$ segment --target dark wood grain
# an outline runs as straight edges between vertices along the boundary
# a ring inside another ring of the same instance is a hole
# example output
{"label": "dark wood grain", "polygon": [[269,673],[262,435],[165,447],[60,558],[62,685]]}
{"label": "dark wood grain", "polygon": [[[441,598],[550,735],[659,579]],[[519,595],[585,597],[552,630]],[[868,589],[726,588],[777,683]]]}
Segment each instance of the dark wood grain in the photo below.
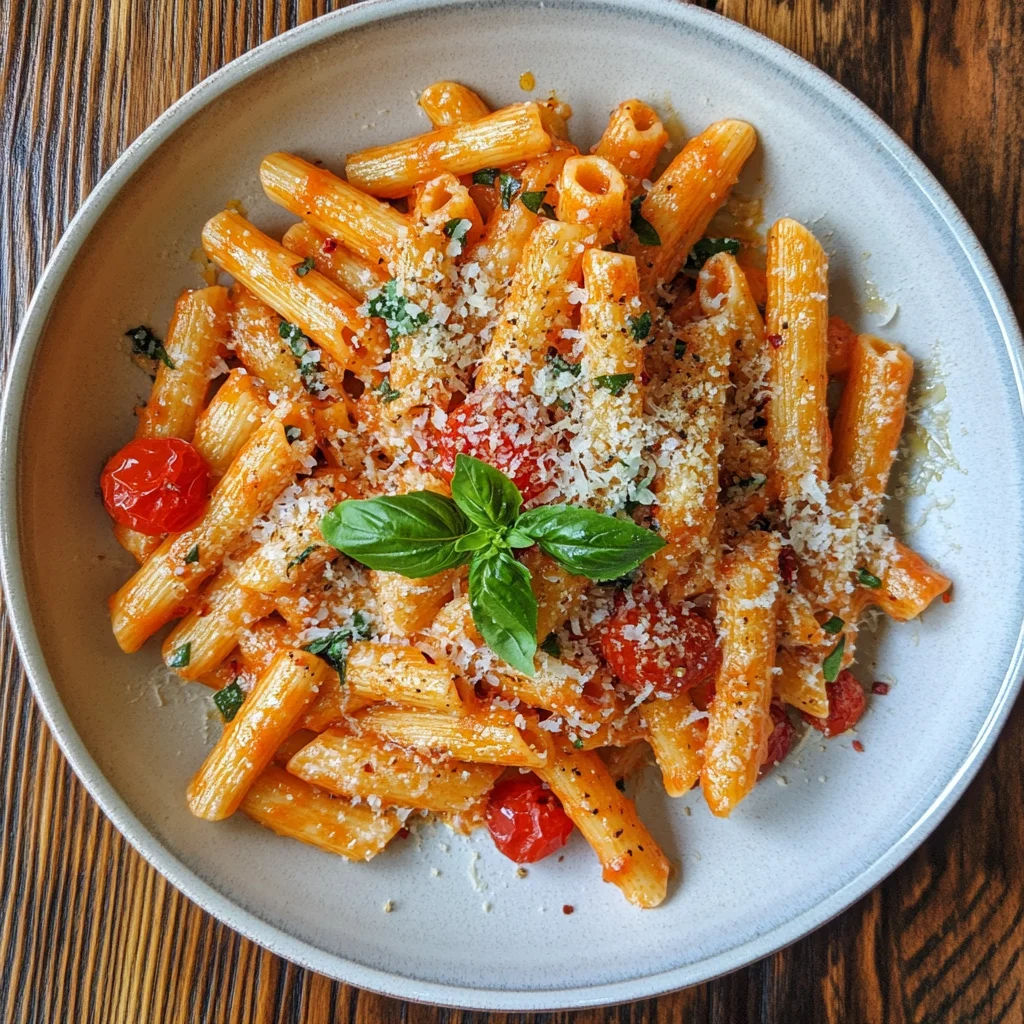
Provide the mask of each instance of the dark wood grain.
{"label": "dark wood grain", "polygon": [[[327,1024],[338,1020],[370,1024],[480,1024],[487,1016],[406,1004],[349,988],[290,965],[236,935],[193,906],[142,861],[115,832],[71,773],[34,707],[5,621],[0,636],[0,894],[0,1018],[3,1022],[129,1024]],[[796,1022],[993,1022],[1022,1020],[1024,971],[1024,724],[1018,708],[979,778],[935,835],[894,876],[835,921],[790,948],[718,981],[656,1000],[577,1014],[538,1015],[537,1021],[618,1024]],[[0,0],[0,373],[16,328],[45,260],[81,201],[124,147],[169,104],[220,65],[261,41],[345,3],[313,0]],[[771,36],[822,67],[872,107],[913,146],[952,194],[989,252],[1019,314],[1024,312],[1024,210],[1021,205],[1024,126],[1024,4],[1009,0],[706,0],[705,5]],[[530,1015],[494,1015],[494,1020],[512,1024]]]}

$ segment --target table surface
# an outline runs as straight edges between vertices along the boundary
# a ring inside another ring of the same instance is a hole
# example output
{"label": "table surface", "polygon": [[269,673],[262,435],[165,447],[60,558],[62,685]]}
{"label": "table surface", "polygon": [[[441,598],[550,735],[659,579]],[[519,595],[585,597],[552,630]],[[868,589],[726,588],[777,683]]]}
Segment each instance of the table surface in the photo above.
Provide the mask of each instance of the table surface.
{"label": "table surface", "polygon": [[[273,1024],[482,1021],[486,1015],[407,1004],[350,988],[287,963],[221,925],[174,890],[121,839],[70,771],[36,709],[4,618],[0,637],[0,1021],[136,1023]],[[577,1024],[604,1022],[985,1022],[1021,1020],[1024,934],[1024,725],[1019,705],[979,776],[939,830],[888,880],[833,922],[780,953],[722,979],[655,1000],[572,1015]],[[311,0],[0,0],[0,373],[35,282],[67,222],[113,160],[169,104],[222,64],[272,36],[346,3]],[[1024,130],[1024,3],[988,0],[704,0],[704,5],[767,34],[820,66],[860,97],[912,145],[952,195],[991,256],[1018,313],[1024,312],[1024,260],[1017,258],[1024,220],[1021,146]],[[512,1023],[527,1015],[495,1015]]]}

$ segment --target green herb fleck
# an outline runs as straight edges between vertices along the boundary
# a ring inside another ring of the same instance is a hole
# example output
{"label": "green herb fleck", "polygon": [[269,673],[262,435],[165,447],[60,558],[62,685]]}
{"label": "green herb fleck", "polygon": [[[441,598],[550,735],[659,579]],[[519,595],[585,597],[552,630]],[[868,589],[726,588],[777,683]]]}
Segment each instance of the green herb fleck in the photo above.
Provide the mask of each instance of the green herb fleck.
{"label": "green herb fleck", "polygon": [[578,738],[574,740],[572,745],[576,749],[583,749],[584,743],[582,739]]}
{"label": "green herb fleck", "polygon": [[156,337],[152,330],[146,326],[140,325],[125,332],[125,336],[132,338],[132,349],[134,354],[150,359],[162,361],[170,370],[176,368],[160,339]]}
{"label": "green herb fleck", "polygon": [[472,183],[477,185],[492,186],[500,173],[500,168],[485,168],[475,172],[472,176]]}
{"label": "green herb fleck", "polygon": [[556,633],[553,632],[548,634],[544,641],[539,645],[541,650],[553,657],[559,658],[561,654],[561,647]]}
{"label": "green herb fleck", "polygon": [[186,642],[174,650],[167,661],[167,666],[171,668],[181,668],[186,667],[190,664],[191,650],[191,642]]}
{"label": "green herb fleck", "polygon": [[401,390],[392,388],[389,377],[385,376],[379,385],[375,389],[379,395],[381,400],[384,404],[388,404],[398,398],[401,394]]}
{"label": "green herb fleck", "polygon": [[371,633],[369,622],[362,612],[357,611],[353,617],[351,628],[336,630],[303,646],[303,650],[322,658],[338,672],[341,682],[345,682],[345,672],[347,656],[351,644],[359,640],[368,639]]}
{"label": "green herb fleck", "polygon": [[547,356],[547,361],[555,373],[568,373],[575,377],[578,377],[582,368],[580,363],[574,363],[567,360],[556,351],[551,349]]}
{"label": "green herb fleck", "polygon": [[702,238],[696,242],[688,256],[683,270],[693,273],[699,272],[707,261],[713,256],[722,252],[726,252],[735,256],[739,252],[741,243],[738,239],[730,238]]}
{"label": "green herb fleck", "polygon": [[821,627],[824,632],[830,635],[837,635],[843,630],[844,622],[840,617],[833,615],[827,621],[823,623]]}
{"label": "green herb fleck", "polygon": [[464,243],[468,233],[472,226],[472,221],[467,218],[451,218],[445,225],[443,229],[444,234],[460,245]]}
{"label": "green herb fleck", "polygon": [[541,190],[521,193],[520,199],[524,206],[535,214],[539,212],[547,194],[545,190]]}
{"label": "green herb fleck", "polygon": [[631,201],[631,217],[630,226],[636,234],[638,240],[642,245],[655,246],[661,245],[661,240],[655,228],[642,215],[642,208],[645,196],[640,194]]}
{"label": "green herb fleck", "polygon": [[307,547],[297,556],[288,562],[286,568],[286,575],[292,568],[305,562],[311,554],[319,545],[313,544]]}
{"label": "green herb fleck", "polygon": [[513,200],[522,188],[522,182],[510,174],[504,172],[500,174],[499,183],[499,190],[501,201],[501,205],[504,210],[509,210]]}
{"label": "green herb fleck", "polygon": [[613,396],[620,396],[627,386],[634,381],[634,374],[630,373],[623,373],[621,374],[615,374],[599,375],[593,379],[594,386],[600,388],[608,390]]}
{"label": "green herb fleck", "polygon": [[197,543],[189,550],[184,559],[185,564],[197,563],[199,560],[199,547]]}
{"label": "green herb fleck", "polygon": [[857,578],[859,583],[864,586],[873,589],[879,589],[882,585],[881,579],[871,573],[866,568],[862,567],[858,570]]}
{"label": "green herb fleck", "polygon": [[301,358],[309,349],[309,339],[296,324],[283,320],[279,326],[279,336],[288,343],[291,352],[297,358]]}
{"label": "green herb fleck", "polygon": [[229,684],[213,694],[213,701],[226,722],[231,722],[244,702],[246,696],[236,679]]}
{"label": "green herb fleck", "polygon": [[[427,323],[429,319],[427,312],[414,305],[404,296],[398,294],[396,279],[390,279],[368,303],[368,310],[371,316],[381,317],[384,321],[390,338],[393,344],[399,335],[408,335]],[[392,344],[392,352],[397,350],[397,345]]]}
{"label": "green herb fleck", "polygon": [[314,257],[310,256],[306,258],[299,264],[294,267],[295,272],[299,277],[303,277],[311,271],[315,269],[315,262]]}
{"label": "green herb fleck", "polygon": [[652,325],[652,319],[650,311],[645,311],[636,317],[627,317],[627,321],[635,341],[641,341],[647,338],[650,333]]}
{"label": "green herb fleck", "polygon": [[687,343],[682,340],[676,340],[674,347],[674,358],[677,360],[682,359],[686,352],[687,348]]}
{"label": "green herb fleck", "polygon": [[836,681],[841,670],[846,641],[846,636],[842,634],[836,646],[832,651],[824,660],[822,664],[822,670],[825,681],[831,683]]}

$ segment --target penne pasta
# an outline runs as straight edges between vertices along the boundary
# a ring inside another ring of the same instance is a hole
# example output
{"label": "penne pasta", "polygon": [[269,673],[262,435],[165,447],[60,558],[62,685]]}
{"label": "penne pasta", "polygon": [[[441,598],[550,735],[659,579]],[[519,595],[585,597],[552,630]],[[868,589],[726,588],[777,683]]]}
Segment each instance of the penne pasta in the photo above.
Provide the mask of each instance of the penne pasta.
{"label": "penne pasta", "polygon": [[315,269],[361,302],[366,300],[370,292],[383,286],[388,279],[386,267],[362,257],[308,223],[299,222],[288,229],[282,238],[282,245],[304,259],[314,261]]}
{"label": "penne pasta", "polygon": [[439,81],[422,90],[418,100],[419,105],[436,128],[462,124],[476,120],[487,115],[490,111],[489,107],[474,91],[459,83],[450,81]]}
{"label": "penne pasta", "polygon": [[353,645],[348,654],[345,681],[351,695],[369,702],[381,701],[463,715],[469,708],[457,685],[457,671],[447,659],[430,657],[417,648],[360,642]]}
{"label": "penne pasta", "polygon": [[622,235],[629,220],[627,187],[624,177],[612,163],[599,156],[571,156],[565,161],[560,175],[557,205],[557,216],[560,221],[580,224],[593,236],[592,244],[601,246]]}
{"label": "penne pasta", "polygon": [[708,728],[706,714],[700,713],[687,693],[674,697],[657,698],[645,705],[643,714],[645,734],[660,770],[666,794],[672,797],[685,796],[700,779],[705,757],[705,744]]}
{"label": "penne pasta", "polygon": [[621,103],[611,114],[607,125],[593,152],[613,164],[630,183],[630,191],[635,193],[642,181],[652,175],[656,162],[668,139],[668,134],[653,108],[639,100],[633,99]]}
{"label": "penne pasta", "polygon": [[239,368],[232,371],[197,420],[192,443],[206,463],[214,480],[220,479],[248,440],[269,414],[271,408],[258,381],[243,369]]}

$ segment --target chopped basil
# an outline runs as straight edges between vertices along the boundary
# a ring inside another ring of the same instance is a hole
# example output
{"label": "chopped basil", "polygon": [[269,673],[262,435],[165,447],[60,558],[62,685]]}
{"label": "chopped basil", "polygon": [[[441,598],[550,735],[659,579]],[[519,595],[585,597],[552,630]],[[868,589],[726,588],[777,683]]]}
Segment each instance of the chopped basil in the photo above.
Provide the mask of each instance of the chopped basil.
{"label": "chopped basil", "polygon": [[306,258],[299,264],[294,267],[295,272],[299,277],[303,277],[311,271],[315,269],[315,262],[314,257],[310,256]]}
{"label": "chopped basil", "polygon": [[344,682],[347,656],[351,644],[358,640],[368,639],[371,632],[368,620],[362,612],[358,611],[353,615],[351,628],[336,630],[303,646],[303,650],[322,658],[338,672],[341,681]]}
{"label": "chopped basil", "polygon": [[298,556],[288,562],[286,568],[286,575],[292,568],[305,562],[313,551],[318,547],[317,543],[307,546]]}
{"label": "chopped basil", "polygon": [[522,182],[510,174],[503,172],[499,178],[499,190],[501,201],[501,205],[504,210],[509,210],[511,206],[511,202],[522,189]]}
{"label": "chopped basil", "polygon": [[559,658],[561,654],[560,644],[556,634],[553,632],[548,634],[544,641],[539,645],[541,650],[553,657]]}
{"label": "chopped basil", "polygon": [[578,377],[582,368],[580,363],[574,363],[567,360],[556,351],[553,350],[548,353],[547,360],[548,363],[556,373],[568,373],[575,377]]}
{"label": "chopped basil", "polygon": [[523,192],[520,199],[524,206],[532,212],[537,214],[545,200],[546,194],[546,190]]}
{"label": "chopped basil", "polygon": [[191,642],[186,642],[173,651],[166,663],[169,668],[181,668],[186,667],[190,664],[191,648]]}
{"label": "chopped basil", "polygon": [[832,651],[824,660],[822,664],[822,670],[825,681],[831,683],[836,681],[840,672],[842,666],[843,654],[845,649],[846,637],[842,634],[836,646]]}
{"label": "chopped basil", "polygon": [[647,338],[650,333],[652,325],[652,319],[650,311],[645,311],[636,317],[627,317],[627,321],[633,336],[636,341],[641,341]]}
{"label": "chopped basil", "polygon": [[409,335],[429,321],[428,313],[413,304],[404,296],[397,293],[397,280],[391,278],[369,302],[368,307],[369,314],[384,319],[388,334],[392,342],[392,352],[397,350],[396,338],[400,335]]}
{"label": "chopped basil", "polygon": [[574,740],[572,745],[576,749],[583,749],[584,743],[582,739],[578,738]]}
{"label": "chopped basil", "polygon": [[866,568],[862,567],[858,570],[857,578],[859,583],[864,586],[873,589],[879,589],[882,585],[881,579],[871,573]]}
{"label": "chopped basil", "polygon": [[401,391],[392,387],[389,379],[386,375],[376,389],[375,389],[379,395],[382,402],[387,404],[400,397]]}
{"label": "chopped basil", "polygon": [[556,219],[557,217],[555,209],[550,203],[545,202],[540,205],[538,212],[540,215],[550,219]]}
{"label": "chopped basil", "polygon": [[475,172],[472,176],[472,183],[477,185],[492,186],[500,173],[500,168],[485,168]]}
{"label": "chopped basil", "polygon": [[284,427],[286,439],[289,443],[299,440],[302,436],[302,432],[300,428],[296,426],[286,426]]}
{"label": "chopped basil", "polygon": [[642,245],[655,246],[661,245],[661,240],[655,228],[642,215],[641,211],[645,196],[640,194],[631,201],[631,217],[630,226],[636,234],[638,240]]}
{"label": "chopped basil", "polygon": [[677,360],[681,359],[685,355],[687,348],[687,343],[682,340],[676,340],[674,347],[674,358]]}
{"label": "chopped basil", "polygon": [[162,361],[170,370],[176,368],[160,339],[156,337],[152,330],[146,326],[140,325],[125,332],[125,336],[132,338],[132,349],[134,354],[150,359]]}
{"label": "chopped basil", "polygon": [[197,543],[189,550],[184,559],[184,563],[187,564],[195,563],[199,561],[199,547]]}
{"label": "chopped basil", "polygon": [[683,269],[690,272],[698,272],[711,257],[722,252],[726,252],[735,256],[740,251],[740,240],[732,238],[702,238],[696,242],[688,256]]}
{"label": "chopped basil", "polygon": [[309,349],[309,339],[296,324],[283,320],[279,326],[279,336],[288,343],[291,352],[297,358],[301,358]]}
{"label": "chopped basil", "polygon": [[571,410],[571,405],[566,399],[559,397],[555,399],[554,405],[562,410],[567,412]]}
{"label": "chopped basil", "polygon": [[472,221],[467,218],[451,218],[445,225],[443,229],[444,234],[460,245],[464,243],[467,235],[472,226]]}
{"label": "chopped basil", "polygon": [[610,391],[613,396],[619,396],[634,379],[634,374],[630,373],[624,373],[620,374],[612,374],[596,376],[593,380],[594,387],[602,388]]}
{"label": "chopped basil", "polygon": [[823,623],[821,627],[824,632],[830,635],[838,635],[843,629],[845,623],[840,617],[833,615],[827,621]]}
{"label": "chopped basil", "polygon": [[245,694],[236,680],[213,694],[213,701],[226,722],[231,722],[245,701]]}

